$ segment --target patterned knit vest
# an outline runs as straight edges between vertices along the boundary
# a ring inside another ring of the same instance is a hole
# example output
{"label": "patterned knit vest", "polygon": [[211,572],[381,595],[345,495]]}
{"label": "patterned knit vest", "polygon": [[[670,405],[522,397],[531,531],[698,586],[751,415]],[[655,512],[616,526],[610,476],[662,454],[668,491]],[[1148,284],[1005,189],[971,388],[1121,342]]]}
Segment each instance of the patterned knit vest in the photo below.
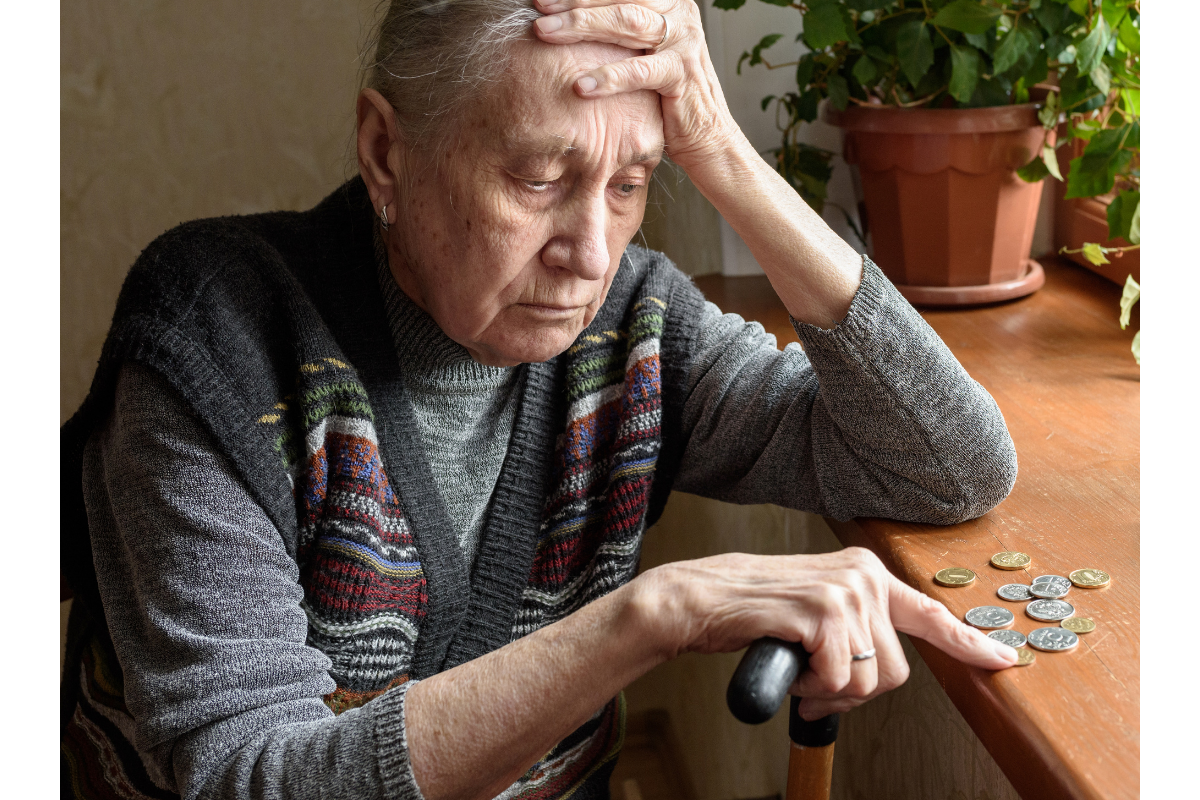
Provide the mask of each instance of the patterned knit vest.
{"label": "patterned knit vest", "polygon": [[[342,351],[330,345],[326,354],[304,359],[294,367],[290,389],[256,411],[253,423],[264,435],[287,477],[295,510],[295,551],[308,619],[308,644],[328,655],[337,689],[324,699],[335,714],[356,707],[409,680],[431,603],[426,568],[402,499],[383,462],[375,409],[359,372]],[[509,642],[562,619],[635,576],[643,532],[664,506],[678,452],[675,446],[663,464],[664,422],[663,339],[673,295],[678,296],[686,311],[695,311],[697,293],[669,264],[649,265],[623,298],[610,297],[597,319],[552,366],[563,398],[551,459],[549,487],[536,531],[532,562],[512,620]],[[81,797],[174,797],[145,768],[129,741],[132,722],[123,702],[120,675],[106,631],[93,628],[76,637],[77,673],[64,675],[63,785]],[[594,778],[605,779],[622,744],[624,728],[623,698],[617,697],[528,771],[503,797],[556,798],[570,796]],[[673,384],[680,384],[685,357],[674,352]],[[148,351],[134,347],[127,357]]]}

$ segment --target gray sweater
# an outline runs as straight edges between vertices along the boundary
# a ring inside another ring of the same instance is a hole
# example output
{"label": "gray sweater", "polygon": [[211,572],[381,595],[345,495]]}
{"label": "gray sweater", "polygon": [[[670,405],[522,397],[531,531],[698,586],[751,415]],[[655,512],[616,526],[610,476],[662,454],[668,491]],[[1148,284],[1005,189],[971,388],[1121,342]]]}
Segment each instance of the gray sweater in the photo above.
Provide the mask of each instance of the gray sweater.
{"label": "gray sweater", "polygon": [[[420,798],[405,755],[402,688],[335,717],[320,698],[334,688],[325,655],[305,645],[307,628],[297,565],[282,546],[279,533],[183,400],[153,370],[129,364],[121,372],[114,411],[85,451],[84,489],[98,580],[131,707],[155,707],[153,718],[114,720],[135,741],[154,781],[187,797],[387,797],[383,772],[402,775],[401,796]],[[795,324],[809,354],[793,343],[781,351],[762,327],[706,305],[693,351],[682,430],[690,432],[674,488],[739,503],[772,502],[837,517],[874,516],[952,523],[983,514],[1007,495],[1016,476],[1015,453],[996,405],[870,261],[848,317],[831,332]],[[473,553],[512,427],[516,371],[480,368],[387,280],[390,314],[425,449],[465,552]]]}

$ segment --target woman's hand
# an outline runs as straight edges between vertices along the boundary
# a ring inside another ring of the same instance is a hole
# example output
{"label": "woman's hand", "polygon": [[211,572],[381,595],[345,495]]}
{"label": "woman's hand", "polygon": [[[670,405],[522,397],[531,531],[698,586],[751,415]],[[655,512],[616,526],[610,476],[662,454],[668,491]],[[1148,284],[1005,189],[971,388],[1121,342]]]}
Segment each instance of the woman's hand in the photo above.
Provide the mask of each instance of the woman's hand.
{"label": "woman's hand", "polygon": [[[895,579],[871,552],[857,547],[822,555],[770,556],[727,554],[698,560],[672,563],[649,571],[638,579],[650,599],[646,606],[657,623],[656,638],[670,648],[667,659],[684,652],[732,652],[765,635],[801,643],[810,654],[809,668],[790,690],[803,698],[799,713],[808,719],[848,710],[905,682],[910,670],[895,632],[899,630],[920,637],[963,662],[988,669],[1002,669],[1015,663],[1015,652],[956,619],[945,606]],[[852,662],[851,655],[875,650],[876,657]]]}
{"label": "woman's hand", "polygon": [[743,144],[745,139],[730,113],[708,54],[698,6],[693,0],[638,0],[629,3],[618,0],[536,0],[536,7],[547,15],[535,23],[538,37],[549,43],[568,44],[583,41],[603,42],[651,52],[602,66],[577,78],[574,87],[581,97],[589,98],[640,90],[655,90],[661,95],[667,155],[689,173],[703,168],[705,160],[714,160],[734,143]]}

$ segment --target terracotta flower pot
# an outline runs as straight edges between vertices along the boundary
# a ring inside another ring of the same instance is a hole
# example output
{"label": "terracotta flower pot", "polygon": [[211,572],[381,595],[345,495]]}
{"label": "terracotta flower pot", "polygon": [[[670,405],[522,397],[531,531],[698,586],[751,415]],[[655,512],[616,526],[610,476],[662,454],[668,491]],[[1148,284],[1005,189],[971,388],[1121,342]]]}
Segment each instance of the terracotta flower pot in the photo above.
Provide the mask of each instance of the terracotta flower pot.
{"label": "terracotta flower pot", "polygon": [[1034,104],[968,109],[913,109],[852,107],[840,112],[825,103],[822,119],[845,129],[844,160],[858,165],[876,262],[913,304],[947,306],[994,302],[1028,295],[1044,284],[1042,266],[1029,258],[1043,184],[1024,183],[1015,173],[1041,148],[1043,133]]}

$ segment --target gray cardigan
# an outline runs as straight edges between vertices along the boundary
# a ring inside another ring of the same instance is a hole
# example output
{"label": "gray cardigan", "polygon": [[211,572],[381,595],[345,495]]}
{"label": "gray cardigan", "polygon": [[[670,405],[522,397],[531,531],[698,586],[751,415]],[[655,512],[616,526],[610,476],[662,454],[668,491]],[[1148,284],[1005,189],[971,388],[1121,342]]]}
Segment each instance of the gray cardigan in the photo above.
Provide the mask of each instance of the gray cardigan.
{"label": "gray cardigan", "polygon": [[[406,798],[420,798],[407,761],[403,717],[405,687],[335,717],[320,698],[333,689],[324,654],[308,646],[297,564],[282,545],[279,532],[185,402],[152,369],[130,364],[121,369],[113,412],[85,450],[84,488],[97,577],[131,706],[156,706],[155,720],[124,719],[155,783],[188,797],[383,798],[397,785]],[[796,323],[804,349],[790,343],[782,352],[762,327],[706,305],[694,343],[682,424],[687,440],[674,488],[737,503],[771,502],[841,518],[867,515],[947,524],[979,516],[1008,495],[1016,476],[1016,457],[1002,418],[992,398],[967,375],[941,341],[868,259],[862,286],[846,319],[830,332]],[[510,377],[476,371],[422,312],[402,297],[389,304],[390,322],[404,329],[403,356],[413,367],[409,389],[442,496],[455,517],[466,550],[486,504],[505,449],[494,444],[511,430]],[[462,390],[448,393],[411,391],[419,379]],[[238,709],[213,722],[205,706]],[[464,421],[486,434],[462,435]]]}

